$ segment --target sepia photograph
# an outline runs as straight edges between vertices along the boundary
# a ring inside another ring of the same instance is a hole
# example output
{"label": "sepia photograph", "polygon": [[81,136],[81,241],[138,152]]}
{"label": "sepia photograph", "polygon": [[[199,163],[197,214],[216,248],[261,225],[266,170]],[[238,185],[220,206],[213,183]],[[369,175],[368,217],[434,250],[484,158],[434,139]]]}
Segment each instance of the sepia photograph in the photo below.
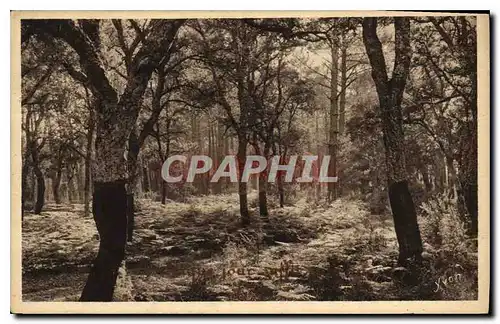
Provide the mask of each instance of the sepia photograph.
{"label": "sepia photograph", "polygon": [[430,312],[487,313],[490,293],[490,163],[490,58],[489,13],[385,12],[245,12],[29,12],[11,12],[12,37],[12,146],[11,312],[18,313],[110,313],[387,313]]}

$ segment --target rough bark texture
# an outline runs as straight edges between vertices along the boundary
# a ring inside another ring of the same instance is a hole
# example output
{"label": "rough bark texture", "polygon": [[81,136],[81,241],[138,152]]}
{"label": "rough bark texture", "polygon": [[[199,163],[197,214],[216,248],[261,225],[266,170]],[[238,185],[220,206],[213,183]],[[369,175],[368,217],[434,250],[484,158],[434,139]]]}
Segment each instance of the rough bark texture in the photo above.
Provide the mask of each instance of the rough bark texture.
{"label": "rough bark texture", "polygon": [[372,77],[375,83],[379,99],[380,112],[382,123],[386,162],[390,204],[392,210],[399,247],[399,263],[404,264],[409,259],[420,260],[422,251],[422,243],[418,226],[415,209],[408,185],[406,170],[404,137],[402,123],[401,103],[411,60],[410,31],[410,23],[408,18],[398,18],[394,21],[395,31],[395,60],[392,78],[388,78],[382,47],[377,35],[377,18],[363,18],[363,39],[372,69]]}

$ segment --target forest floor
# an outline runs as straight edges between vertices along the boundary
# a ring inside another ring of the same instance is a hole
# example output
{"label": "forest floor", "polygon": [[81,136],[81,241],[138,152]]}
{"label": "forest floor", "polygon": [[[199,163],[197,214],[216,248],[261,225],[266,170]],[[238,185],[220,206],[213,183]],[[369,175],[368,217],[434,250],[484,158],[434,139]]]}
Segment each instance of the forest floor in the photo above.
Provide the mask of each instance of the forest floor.
{"label": "forest floor", "polygon": [[[249,195],[250,207],[253,219],[251,226],[244,228],[240,225],[237,194],[217,195],[190,198],[186,203],[169,202],[165,205],[146,199],[137,202],[136,225],[133,242],[128,244],[125,265],[121,268],[115,291],[115,300],[123,301],[268,300],[352,300],[477,299],[477,279],[461,265],[454,270],[455,261],[443,262],[443,252],[428,244],[424,245],[425,264],[417,274],[397,265],[397,243],[391,215],[371,215],[362,201],[346,198],[339,199],[329,206],[318,206],[303,199],[291,206],[279,208],[270,204],[269,217],[263,221],[258,215],[256,192]],[[83,205],[49,205],[41,215],[25,214],[23,223],[22,288],[24,301],[77,301],[98,248],[98,236],[92,217],[83,218]]]}

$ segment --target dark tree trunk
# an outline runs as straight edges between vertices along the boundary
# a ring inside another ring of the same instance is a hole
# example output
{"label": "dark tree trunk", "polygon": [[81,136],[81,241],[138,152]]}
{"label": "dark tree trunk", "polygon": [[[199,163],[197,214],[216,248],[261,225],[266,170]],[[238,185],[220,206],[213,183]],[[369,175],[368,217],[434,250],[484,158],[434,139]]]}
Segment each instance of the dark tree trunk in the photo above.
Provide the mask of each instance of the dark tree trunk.
{"label": "dark tree trunk", "polygon": [[[280,209],[284,207],[285,198],[284,181],[284,175],[283,173],[279,173],[277,177],[277,184],[279,197],[279,201]],[[288,152],[288,149],[289,148],[285,147],[282,154],[281,152],[281,148],[280,146],[279,153],[281,157],[280,159],[280,163],[284,163]]]}
{"label": "dark tree trunk", "polygon": [[36,214],[40,214],[44,205],[45,199],[45,180],[43,176],[43,174],[37,164],[34,167],[34,172],[36,177],[37,187],[37,197],[35,205],[34,212]]}
{"label": "dark tree trunk", "polygon": [[240,213],[243,226],[250,224],[249,213],[248,209],[247,188],[247,183],[242,181],[241,181],[246,160],[246,153],[247,143],[246,139],[241,136],[238,140],[238,151],[237,155],[238,173],[238,190],[240,206]]}
{"label": "dark tree trunk", "polygon": [[411,60],[410,31],[410,22],[408,18],[398,18],[394,21],[395,31],[395,61],[392,79],[388,79],[382,46],[377,35],[377,18],[363,18],[363,39],[372,69],[372,76],[375,83],[379,99],[379,106],[381,115],[386,161],[389,196],[399,247],[399,255],[398,262],[405,265],[409,258],[417,261],[421,261],[422,243],[416,215],[415,207],[409,190],[406,170],[404,137],[402,123],[401,103]]}
{"label": "dark tree trunk", "polygon": [[82,294],[80,301],[111,301],[113,296],[114,289],[119,267],[124,257],[127,229],[127,218],[126,214],[127,198],[125,187],[125,181],[117,181],[104,183],[94,182],[94,190],[92,207],[95,221],[100,238],[100,242],[98,254],[95,260]]}
{"label": "dark tree trunk", "polygon": [[161,202],[164,206],[166,204],[167,188],[166,182],[164,181],[162,181],[161,198]]}
{"label": "dark tree trunk", "polygon": [[22,184],[21,182],[22,188],[21,187],[22,198],[21,215],[23,220],[24,216],[25,204],[27,198],[28,192],[28,191],[32,189],[28,189],[28,181],[27,181],[29,169],[28,154],[28,152],[25,152],[24,156],[23,154],[22,177]]}
{"label": "dark tree trunk", "polygon": [[405,264],[408,258],[413,258],[420,259],[420,255],[422,252],[422,243],[415,209],[412,197],[409,190],[408,183],[406,180],[389,184],[389,198],[395,226],[399,247],[399,255],[398,262],[401,264]]}
{"label": "dark tree trunk", "polygon": [[279,204],[280,208],[283,208],[284,206],[284,192],[282,176],[281,175],[278,179],[278,183],[279,199]]}
{"label": "dark tree trunk", "polygon": [[259,208],[260,214],[262,217],[266,217],[270,214],[268,214],[267,201],[267,195],[265,189],[262,192],[260,188],[266,186],[266,181],[259,177],[259,185],[258,183],[259,189]]}
{"label": "dark tree trunk", "polygon": [[146,166],[143,166],[142,168],[143,178],[144,190],[145,192],[149,192],[150,191],[150,187],[148,171]]}
{"label": "dark tree trunk", "polygon": [[[54,198],[54,200],[56,204],[60,204],[61,202],[59,194],[59,191],[62,173],[62,169],[58,169],[55,176],[52,180],[52,190]],[[69,182],[68,185],[69,187]]]}
{"label": "dark tree trunk", "polygon": [[[268,175],[265,168],[265,170],[260,173],[259,176],[258,189],[259,187],[259,207],[260,215],[264,217],[268,217],[267,196],[267,177]],[[263,153],[266,160],[268,160],[271,147],[270,143],[266,143],[264,149]]]}
{"label": "dark tree trunk", "polygon": [[477,151],[477,134],[476,125],[473,121],[466,125],[467,129],[463,131],[468,135],[462,135],[461,148],[461,152],[467,152],[460,156],[459,165],[458,186],[459,208],[460,214],[467,225],[469,234],[474,237],[477,237],[478,233],[478,196]]}

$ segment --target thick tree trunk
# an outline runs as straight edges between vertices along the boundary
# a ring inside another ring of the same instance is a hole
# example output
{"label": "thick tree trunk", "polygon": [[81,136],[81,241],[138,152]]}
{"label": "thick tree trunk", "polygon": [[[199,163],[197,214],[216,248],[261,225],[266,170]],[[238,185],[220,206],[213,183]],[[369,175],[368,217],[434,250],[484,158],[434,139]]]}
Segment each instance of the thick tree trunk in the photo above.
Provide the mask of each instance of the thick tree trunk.
{"label": "thick tree trunk", "polygon": [[[99,235],[100,241],[98,254],[95,260],[80,299],[82,301],[112,301],[118,270],[124,257],[127,237],[127,196],[126,185],[128,181],[128,176],[126,162],[124,158],[124,150],[128,135],[126,130],[108,126],[106,114],[98,119],[95,149],[96,156],[93,171],[93,188],[92,209],[94,218]],[[116,113],[112,111],[107,113]]]}
{"label": "thick tree trunk", "polygon": [[94,190],[92,207],[95,220],[100,239],[99,251],[81,296],[81,301],[111,301],[113,296],[114,288],[119,268],[125,254],[125,246],[127,231],[127,220],[126,213],[127,199],[125,187],[125,180],[105,182],[94,182]]}
{"label": "thick tree trunk", "polygon": [[411,60],[410,31],[410,23],[408,18],[399,18],[395,19],[395,64],[392,78],[388,79],[382,46],[377,35],[377,18],[363,18],[363,39],[372,69],[372,76],[375,83],[379,99],[379,104],[383,133],[386,161],[389,196],[399,247],[399,255],[398,262],[405,265],[409,259],[417,261],[421,261],[422,243],[415,208],[409,189],[406,170],[404,137],[402,123],[401,103]]}

